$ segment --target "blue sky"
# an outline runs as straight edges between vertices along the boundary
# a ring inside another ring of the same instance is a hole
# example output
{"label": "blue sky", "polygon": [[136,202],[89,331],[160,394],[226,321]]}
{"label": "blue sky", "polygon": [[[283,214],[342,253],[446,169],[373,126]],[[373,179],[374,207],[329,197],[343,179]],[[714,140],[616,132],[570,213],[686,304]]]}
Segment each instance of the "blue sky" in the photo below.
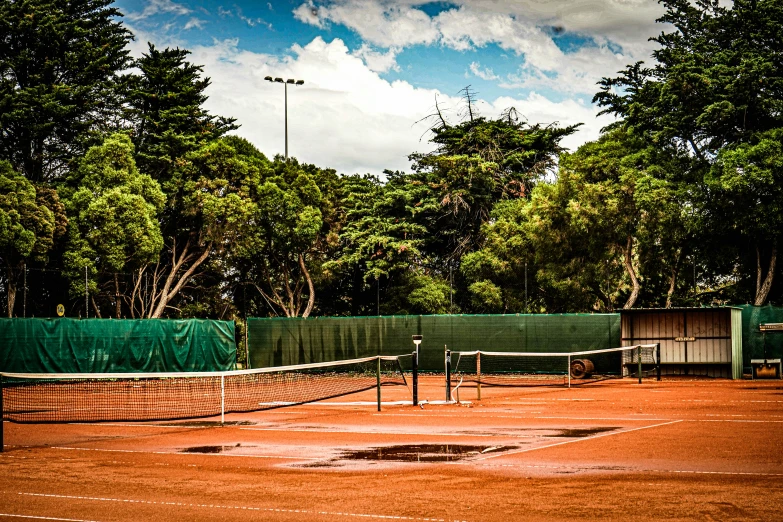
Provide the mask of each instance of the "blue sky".
{"label": "blue sky", "polygon": [[267,75],[304,79],[305,85],[289,89],[289,148],[291,156],[347,174],[409,169],[408,154],[429,149],[425,123],[415,123],[433,112],[436,100],[454,122],[461,118],[459,91],[469,84],[477,94],[479,112],[493,118],[512,105],[532,123],[584,124],[581,130],[564,143],[572,148],[597,137],[601,127],[612,121],[606,116],[596,118],[597,108],[590,103],[598,80],[638,60],[648,60],[653,46],[647,39],[663,29],[653,21],[662,11],[655,0],[464,0],[446,3],[421,0],[280,0],[268,1],[152,0],[120,0],[116,5],[125,15],[124,23],[135,33],[134,55],[143,52],[149,40],[159,46],[179,46],[193,51],[192,62],[202,65],[212,79],[207,106],[213,113],[237,118],[242,127],[238,132],[270,156],[283,152],[283,87],[262,80]]}

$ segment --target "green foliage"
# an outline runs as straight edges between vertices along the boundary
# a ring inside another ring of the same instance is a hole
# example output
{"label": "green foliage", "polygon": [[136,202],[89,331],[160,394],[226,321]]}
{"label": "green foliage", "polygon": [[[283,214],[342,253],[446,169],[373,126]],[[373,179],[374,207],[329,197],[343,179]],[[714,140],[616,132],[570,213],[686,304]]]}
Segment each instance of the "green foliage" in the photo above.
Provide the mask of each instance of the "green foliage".
{"label": "green foliage", "polygon": [[62,235],[64,218],[56,192],[45,190],[37,190],[35,186],[21,174],[15,171],[9,162],[0,159],[0,258],[5,266],[5,285],[7,292],[7,313],[9,317],[13,316],[19,272],[30,262],[46,262],[57,238]]}
{"label": "green foliage", "polygon": [[158,184],[149,176],[138,171],[133,156],[133,147],[129,138],[123,134],[112,134],[100,145],[90,148],[74,174],[69,180],[70,188],[64,188],[65,203],[70,219],[67,250],[64,256],[64,265],[71,278],[72,293],[83,296],[85,267],[93,277],[90,291],[95,292],[100,278],[98,273],[123,271],[139,268],[156,261],[163,246],[163,241],[157,216],[165,204],[165,198]]}
{"label": "green foliage", "polygon": [[210,84],[210,79],[200,77],[204,69],[185,60],[190,51],[177,48],[160,50],[150,43],[148,50],[134,65],[141,71],[129,78],[126,99],[129,105],[128,117],[134,124],[133,140],[137,150],[137,161],[140,168],[165,185],[169,180],[178,162],[188,153],[236,128],[234,119],[212,116],[202,107],[207,98],[204,92]]}
{"label": "green foliage", "polygon": [[267,162],[253,191],[253,211],[251,219],[253,226],[237,244],[234,260],[239,271],[245,275],[275,314],[308,317],[315,304],[315,283],[321,275],[321,265],[329,248],[330,220],[332,216],[331,202],[325,199],[319,185],[327,188],[335,182],[335,171],[323,171],[308,165],[301,165],[294,159],[286,160],[278,156],[273,163]]}
{"label": "green foliage", "polygon": [[[687,151],[692,157],[688,168],[678,170],[679,181],[691,185],[685,190],[677,189],[693,213],[693,234],[700,237],[693,254],[699,258],[704,298],[726,299],[727,281],[735,281],[747,289],[728,293],[735,299],[752,300],[759,305],[765,303],[776,273],[777,234],[761,234],[755,224],[762,220],[774,229],[775,218],[767,219],[764,197],[756,204],[750,193],[764,194],[767,182],[753,175],[735,174],[745,170],[739,166],[758,159],[743,158],[747,151],[770,139],[783,125],[783,34],[783,8],[778,0],[736,0],[730,7],[711,1],[665,0],[666,12],[660,20],[675,29],[654,39],[661,47],[653,53],[656,63],[648,68],[639,63],[627,67],[618,78],[604,78],[601,91],[593,98],[609,112],[622,118],[616,125],[649,139],[659,148]],[[756,277],[738,277],[740,273],[756,273]],[[742,178],[743,189],[731,181]],[[734,197],[742,199],[745,204],[734,204]]]}
{"label": "green foliage", "polygon": [[[649,134],[656,144],[665,145],[671,143],[692,149],[699,159],[706,160],[724,146],[739,142],[746,142],[755,132],[763,132],[783,126],[783,41],[780,28],[783,24],[783,8],[778,0],[736,0],[730,8],[713,1],[665,0],[666,13],[659,21],[674,27],[674,31],[662,33],[654,40],[661,46],[653,54],[656,62],[650,69],[637,64],[627,68],[619,77],[601,81],[602,89],[594,98],[610,112],[622,117],[622,125]],[[626,90],[618,93],[615,88]]]}
{"label": "green foliage", "polygon": [[39,0],[0,1],[0,128],[0,159],[9,160],[15,169],[35,183],[63,176],[69,162],[85,150],[92,134],[110,125],[110,115],[118,110],[117,84],[121,81],[119,74],[130,65],[127,46],[132,34],[118,22],[119,12],[110,6],[111,0]]}
{"label": "green foliage", "polygon": [[0,251],[4,262],[12,266],[21,261],[28,260],[45,261],[53,245],[57,223],[55,214],[39,197],[35,186],[22,175],[14,170],[8,161],[0,161]]}

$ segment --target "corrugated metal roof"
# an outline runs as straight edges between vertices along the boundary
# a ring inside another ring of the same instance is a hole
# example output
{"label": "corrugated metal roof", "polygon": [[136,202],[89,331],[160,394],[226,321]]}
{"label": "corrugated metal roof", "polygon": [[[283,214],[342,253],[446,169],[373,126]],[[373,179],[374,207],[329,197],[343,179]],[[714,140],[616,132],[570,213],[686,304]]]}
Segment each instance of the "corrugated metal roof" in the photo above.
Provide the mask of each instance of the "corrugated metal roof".
{"label": "corrugated metal roof", "polygon": [[694,307],[684,307],[662,308],[647,308],[623,309],[619,311],[620,314],[654,312],[678,312],[701,311],[729,310],[734,309],[742,309],[738,307],[728,305],[726,306]]}

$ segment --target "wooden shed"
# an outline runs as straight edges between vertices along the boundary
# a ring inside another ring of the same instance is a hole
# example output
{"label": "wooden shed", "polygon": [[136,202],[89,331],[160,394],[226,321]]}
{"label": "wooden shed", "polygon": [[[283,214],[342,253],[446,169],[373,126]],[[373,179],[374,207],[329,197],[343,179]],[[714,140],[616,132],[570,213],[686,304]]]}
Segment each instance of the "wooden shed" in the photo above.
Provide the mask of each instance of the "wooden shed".
{"label": "wooden shed", "polygon": [[689,375],[736,379],[741,379],[743,367],[742,352],[742,313],[740,308],[728,307],[710,307],[705,308],[633,309],[621,311],[621,337],[623,345],[659,343],[661,348],[661,371],[663,375]]}

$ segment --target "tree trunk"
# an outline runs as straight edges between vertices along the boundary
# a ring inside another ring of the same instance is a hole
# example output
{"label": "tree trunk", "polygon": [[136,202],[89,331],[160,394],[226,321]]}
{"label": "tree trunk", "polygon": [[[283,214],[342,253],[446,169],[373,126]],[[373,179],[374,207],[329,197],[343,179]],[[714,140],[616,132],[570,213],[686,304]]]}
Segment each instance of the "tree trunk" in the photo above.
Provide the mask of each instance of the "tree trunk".
{"label": "tree trunk", "polygon": [[763,272],[761,262],[761,253],[758,247],[756,248],[757,260],[757,276],[756,293],[754,301],[754,306],[762,306],[766,301],[772,286],[776,264],[777,251],[775,242],[772,247],[768,269],[765,277],[763,277]]}
{"label": "tree trunk", "polygon": [[311,312],[314,305],[315,295],[314,285],[311,277],[305,266],[303,255],[299,253],[299,264],[308,286],[309,292],[309,296],[307,305],[302,317],[307,318]]}
{"label": "tree trunk", "polygon": [[98,307],[96,302],[94,298],[91,294],[90,299],[91,303],[93,307],[95,314],[96,317],[100,319],[102,318],[99,307]]}
{"label": "tree trunk", "polygon": [[15,304],[17,289],[15,272],[12,266],[8,266],[7,271],[7,294],[8,316],[10,318],[12,318]]}
{"label": "tree trunk", "polygon": [[675,267],[672,267],[670,273],[670,279],[669,277],[670,283],[669,288],[667,292],[667,297],[666,301],[665,308],[671,308],[672,304],[672,299],[675,289],[676,285],[676,281],[677,271]]}
{"label": "tree trunk", "polygon": [[116,318],[119,319],[121,318],[121,304],[119,288],[118,274],[116,273],[114,274],[115,292],[115,298]]}
{"label": "tree trunk", "polygon": [[632,260],[633,244],[633,240],[632,236],[628,236],[626,246],[623,250],[624,256],[624,264],[625,268],[628,273],[632,283],[632,292],[622,309],[631,309],[634,305],[640,293],[640,284],[634,268]]}
{"label": "tree trunk", "polygon": [[[169,302],[176,296],[185,284],[190,280],[197,268],[205,262],[212,250],[211,244],[205,246],[203,251],[197,258],[195,253],[189,252],[191,242],[188,240],[177,258],[176,241],[173,241],[172,248],[171,269],[160,292],[156,294],[156,286],[153,287],[153,291],[151,311],[149,318],[161,318],[167,307]],[[179,271],[189,263],[191,265],[178,277]]]}

